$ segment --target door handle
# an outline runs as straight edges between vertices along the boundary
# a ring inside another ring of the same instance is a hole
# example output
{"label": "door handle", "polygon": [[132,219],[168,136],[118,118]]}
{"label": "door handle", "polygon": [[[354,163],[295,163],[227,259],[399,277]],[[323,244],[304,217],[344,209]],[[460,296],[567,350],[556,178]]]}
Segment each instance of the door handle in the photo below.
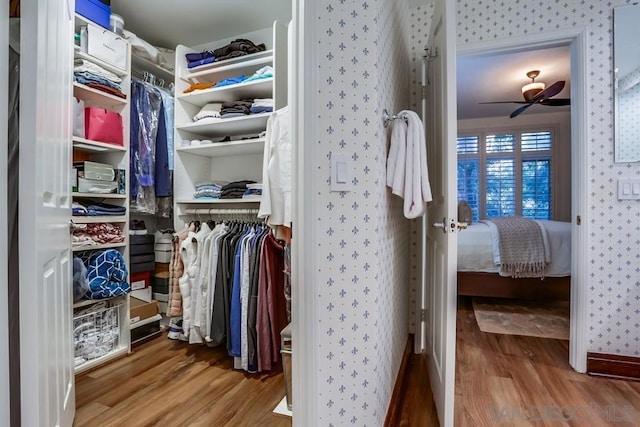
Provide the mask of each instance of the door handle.
{"label": "door handle", "polygon": [[431,225],[435,229],[442,229],[443,233],[447,233],[446,221],[446,217],[443,217],[443,218],[442,222],[435,222]]}

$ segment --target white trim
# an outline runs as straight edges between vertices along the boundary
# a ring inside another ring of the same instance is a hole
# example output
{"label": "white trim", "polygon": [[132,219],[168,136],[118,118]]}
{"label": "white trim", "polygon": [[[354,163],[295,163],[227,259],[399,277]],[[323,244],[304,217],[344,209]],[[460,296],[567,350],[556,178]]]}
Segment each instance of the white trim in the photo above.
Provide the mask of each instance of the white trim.
{"label": "white trim", "polygon": [[[8,297],[8,232],[0,233],[0,312],[2,316],[0,320],[0,425],[10,425],[10,417],[9,342]],[[0,123],[6,124],[8,120],[8,85],[9,1],[0,7],[0,81],[2,85],[0,89]],[[7,231],[8,221],[7,191],[8,155],[7,149],[8,143],[8,137],[7,128],[3,126],[4,131],[0,133],[0,147],[4,147],[0,152],[0,212],[0,223]]]}
{"label": "white trim", "polygon": [[[575,27],[567,29],[496,40],[458,45],[458,55],[462,56],[485,55],[495,53],[513,52],[570,45],[571,51],[571,108],[572,122],[571,127],[572,163],[572,260],[570,349],[569,363],[577,372],[586,372],[587,341],[586,314],[588,307],[586,281],[588,266],[584,264],[588,229],[588,209],[586,197],[588,193],[587,164],[588,160],[586,146],[588,132],[587,95],[588,42],[587,37],[588,33],[586,28]],[[577,226],[574,222],[577,215],[581,216],[581,226]]]}
{"label": "white trim", "polygon": [[315,96],[318,92],[316,46],[312,45],[316,33],[317,5],[314,1],[293,0],[292,40],[293,52],[291,56],[293,61],[291,104],[292,124],[292,134],[298,143],[293,144],[293,168],[292,172],[293,194],[292,285],[292,335],[293,349],[292,362],[293,426],[311,426],[316,424],[318,418],[316,413],[318,358],[316,348],[317,343],[315,322],[318,316],[314,297],[316,286],[314,243],[317,239],[313,219],[316,211],[313,164],[315,160],[317,125]]}
{"label": "white trim", "polygon": [[[572,266],[569,363],[575,370],[582,373],[586,372],[588,338],[587,333],[588,292],[586,288],[588,275],[584,263],[587,258],[588,217],[589,213],[587,198],[589,191],[587,144],[588,138],[588,113],[587,109],[588,91],[587,83],[588,75],[588,34],[587,30],[582,30],[575,37],[571,47],[571,92],[572,106],[571,110],[572,160]],[[581,218],[581,226],[575,224],[578,214]]]}

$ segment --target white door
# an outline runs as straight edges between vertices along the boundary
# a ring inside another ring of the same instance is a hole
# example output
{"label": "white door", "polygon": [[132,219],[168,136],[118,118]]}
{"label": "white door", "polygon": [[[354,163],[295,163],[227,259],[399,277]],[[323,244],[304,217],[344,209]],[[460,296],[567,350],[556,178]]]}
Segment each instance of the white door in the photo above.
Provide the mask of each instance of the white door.
{"label": "white door", "polygon": [[75,410],[72,334],[72,257],[70,249],[69,224],[71,217],[71,88],[73,41],[74,0],[34,0],[21,3],[20,151],[20,188],[19,210],[20,246],[20,313],[21,417],[23,426],[72,426]]}
{"label": "white door", "polygon": [[423,330],[423,346],[427,360],[430,383],[441,426],[453,426],[455,373],[457,233],[456,162],[456,92],[454,2],[449,0],[439,0],[436,5],[429,40],[429,54],[438,56],[429,64],[426,124],[429,174],[434,201],[428,203],[426,224],[424,234],[426,241],[425,280],[426,288],[423,292],[423,303],[426,308]]}
{"label": "white door", "polygon": [[[7,233],[0,233],[0,310],[1,314],[0,319],[0,425],[9,425],[9,333],[8,308],[7,304],[8,298],[8,263],[7,250],[8,246]],[[0,123],[6,124],[8,120],[7,108],[8,104],[8,68],[9,18],[9,3],[5,2],[0,8],[0,81],[3,86],[0,90]],[[7,149],[5,148],[0,151],[0,201],[0,227],[7,227],[7,201]],[[0,135],[0,147],[8,147],[8,133],[4,130]]]}

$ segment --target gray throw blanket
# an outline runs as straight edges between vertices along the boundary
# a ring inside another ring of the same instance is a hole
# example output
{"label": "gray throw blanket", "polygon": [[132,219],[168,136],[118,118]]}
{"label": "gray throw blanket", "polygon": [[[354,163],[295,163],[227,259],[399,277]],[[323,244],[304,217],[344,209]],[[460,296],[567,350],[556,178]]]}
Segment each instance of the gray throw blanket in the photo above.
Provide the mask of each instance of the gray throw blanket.
{"label": "gray throw blanket", "polygon": [[542,229],[536,221],[518,217],[509,217],[507,218],[494,218],[489,220],[495,224],[499,234],[499,241],[501,265],[501,271],[515,278],[532,277],[544,277],[547,267]]}

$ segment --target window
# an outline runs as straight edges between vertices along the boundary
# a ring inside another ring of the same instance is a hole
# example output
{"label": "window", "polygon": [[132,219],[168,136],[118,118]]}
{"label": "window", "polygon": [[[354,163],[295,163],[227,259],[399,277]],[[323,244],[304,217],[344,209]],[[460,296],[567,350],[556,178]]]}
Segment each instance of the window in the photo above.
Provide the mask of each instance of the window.
{"label": "window", "polygon": [[458,189],[458,200],[466,200],[472,209],[474,221],[483,218],[517,216],[539,219],[551,219],[552,199],[552,149],[553,133],[548,130],[536,131],[522,130],[505,132],[479,132],[475,134],[459,136],[457,140],[458,163],[457,167]]}

